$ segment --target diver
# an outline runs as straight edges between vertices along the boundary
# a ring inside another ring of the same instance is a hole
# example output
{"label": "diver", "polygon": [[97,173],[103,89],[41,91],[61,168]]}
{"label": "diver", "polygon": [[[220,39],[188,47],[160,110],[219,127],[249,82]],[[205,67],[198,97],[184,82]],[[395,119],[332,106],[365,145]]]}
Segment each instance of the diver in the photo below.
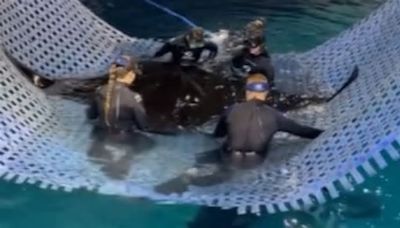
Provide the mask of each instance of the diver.
{"label": "diver", "polygon": [[265,41],[263,37],[256,37],[250,39],[246,41],[245,46],[237,53],[233,56],[232,61],[232,69],[235,76],[240,78],[245,76],[249,74],[260,73],[267,76],[270,85],[273,85],[275,72],[271,62],[271,58],[265,46]]}
{"label": "diver", "polygon": [[[218,52],[218,46],[214,43],[205,39],[204,34],[204,30],[199,27],[195,27],[185,34],[177,37],[173,38],[162,46],[161,49],[156,52],[154,56],[156,58],[161,57],[168,53],[172,53],[172,62],[177,68],[176,70],[179,74],[182,86],[180,87],[184,90],[187,90],[189,84],[202,97],[206,96],[204,90],[190,75],[196,70],[193,68],[199,68],[201,64],[205,62],[215,58]],[[200,62],[203,51],[208,51],[208,57],[201,62]]]}
{"label": "diver", "polygon": [[141,96],[137,93],[132,91],[129,87],[135,80],[137,74],[140,74],[140,70],[136,62],[132,57],[123,55],[117,58],[112,65],[109,71],[109,78],[107,84],[98,88],[95,93],[95,97],[92,101],[87,113],[89,119],[94,119],[99,118],[98,128],[108,130],[108,132],[118,134],[128,133],[132,132],[134,126],[143,131],[147,129],[146,113],[143,105]]}
{"label": "diver", "polygon": [[249,74],[260,73],[267,76],[268,81],[271,86],[273,86],[274,76],[274,69],[271,62],[271,58],[266,46],[265,35],[264,37],[265,30],[264,32],[265,23],[263,19],[257,19],[247,24],[245,31],[245,37],[243,43],[233,56],[232,61],[232,69],[234,76],[241,78]]}
{"label": "diver", "polygon": [[266,104],[266,100],[270,89],[268,82],[265,76],[259,73],[248,75],[246,82],[246,101],[232,105],[220,118],[212,136],[214,138],[227,138],[223,144],[222,148],[218,148],[217,150],[207,151],[197,155],[196,159],[195,166],[187,170],[181,175],[155,187],[155,190],[164,194],[177,193],[181,193],[187,190],[188,186],[192,185],[205,187],[221,183],[230,179],[237,169],[251,169],[264,162],[267,155],[269,144],[274,134],[279,131],[287,132],[302,137],[313,139],[319,136],[323,132],[321,130],[301,125],[285,117],[279,112]]}
{"label": "diver", "polygon": [[215,43],[205,40],[204,35],[204,31],[201,27],[197,27],[190,30],[187,34],[183,35],[173,38],[162,46],[161,49],[156,52],[154,56],[156,58],[163,56],[168,53],[172,53],[172,62],[178,65],[185,66],[192,66],[198,64],[199,61],[203,52],[208,49],[209,53],[207,60],[215,58],[218,52],[218,47]]}
{"label": "diver", "polygon": [[136,130],[145,131],[149,131],[145,109],[142,103],[142,99],[140,95],[129,88],[135,80],[137,75],[142,73],[135,60],[131,57],[126,55],[121,55],[113,63],[109,71],[108,84],[98,87],[87,112],[88,119],[97,120],[92,133],[93,142],[88,152],[90,160],[100,165],[103,172],[110,177],[114,179],[121,179],[130,173],[131,166],[131,162],[135,154],[145,151],[152,146],[152,140],[147,136]]}
{"label": "diver", "polygon": [[323,132],[321,130],[301,125],[285,117],[279,112],[266,104],[265,102],[269,93],[270,85],[266,77],[259,73],[248,75],[246,80],[245,95],[246,101],[232,105],[221,117],[214,132],[214,137],[220,138],[228,136],[222,150],[223,155],[227,155],[234,162],[241,162],[241,159],[245,159],[249,156],[256,161],[262,162],[267,155],[269,144],[274,134],[279,131],[287,132],[305,138],[313,139],[319,136]]}

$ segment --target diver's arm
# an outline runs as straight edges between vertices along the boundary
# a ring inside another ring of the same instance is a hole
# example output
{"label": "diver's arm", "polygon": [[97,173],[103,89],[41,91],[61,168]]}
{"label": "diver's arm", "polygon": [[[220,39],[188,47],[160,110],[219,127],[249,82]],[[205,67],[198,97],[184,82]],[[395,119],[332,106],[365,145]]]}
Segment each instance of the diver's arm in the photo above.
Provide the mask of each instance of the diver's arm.
{"label": "diver's arm", "polygon": [[302,125],[299,124],[294,121],[289,119],[278,113],[277,114],[278,127],[280,131],[282,131],[287,132],[298,136],[306,138],[313,139],[319,136],[323,131],[319,129],[314,128]]}
{"label": "diver's arm", "polygon": [[219,138],[225,137],[227,134],[227,129],[226,116],[224,115],[222,115],[219,120],[216,127],[214,132],[213,135],[214,137]]}
{"label": "diver's arm", "polygon": [[214,131],[213,136],[217,138],[221,138],[226,136],[228,132],[227,123],[227,117],[229,113],[232,108],[232,106],[225,110],[224,112],[220,117],[220,118]]}
{"label": "diver's arm", "polygon": [[132,117],[136,124],[136,126],[139,130],[146,131],[148,127],[147,121],[147,117],[145,109],[142,103],[142,97],[138,93],[131,91],[128,88],[124,87],[122,92],[127,100],[125,105],[129,108],[130,113],[132,113]]}
{"label": "diver's arm", "polygon": [[134,112],[135,120],[136,123],[139,130],[146,131],[148,128],[147,117],[145,109],[142,103],[141,97],[139,94],[135,94],[135,98],[134,96],[135,101],[133,105],[132,106]]}
{"label": "diver's arm", "polygon": [[171,52],[172,52],[173,46],[170,42],[165,43],[157,52],[156,52],[154,56],[155,58],[163,56],[168,53]]}
{"label": "diver's arm", "polygon": [[204,48],[205,49],[209,51],[210,53],[208,57],[208,59],[214,59],[218,53],[218,47],[215,43],[211,42],[206,42]]}
{"label": "diver's arm", "polygon": [[243,64],[245,55],[245,51],[246,49],[244,48],[239,49],[241,50],[235,51],[235,53],[233,55],[232,59],[232,63],[233,67],[237,68],[241,68]]}

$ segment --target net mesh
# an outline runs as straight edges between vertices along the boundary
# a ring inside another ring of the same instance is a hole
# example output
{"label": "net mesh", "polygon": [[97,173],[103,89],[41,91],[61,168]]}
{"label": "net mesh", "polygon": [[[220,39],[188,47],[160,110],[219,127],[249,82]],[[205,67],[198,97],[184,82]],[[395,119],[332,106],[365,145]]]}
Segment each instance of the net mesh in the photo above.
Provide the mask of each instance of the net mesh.
{"label": "net mesh", "polygon": [[400,83],[398,79],[400,70],[400,44],[397,39],[400,35],[400,0],[389,0],[371,15],[337,37],[306,53],[297,54],[275,55],[273,60],[277,70],[277,86],[287,92],[323,96],[330,96],[346,82],[355,65],[360,69],[359,78],[333,100],[317,107],[311,106],[287,115],[300,121],[326,130],[320,137],[312,142],[279,134],[273,142],[271,155],[264,164],[256,169],[238,172],[229,181],[209,187],[191,187],[182,195],[164,195],[154,192],[154,186],[174,177],[193,165],[195,153],[216,148],[216,143],[206,137],[188,133],[175,137],[151,136],[151,144],[144,153],[134,157],[127,176],[122,179],[113,179],[106,175],[99,164],[86,153],[93,142],[91,138],[92,125],[84,117],[85,104],[66,100],[60,97],[47,95],[33,86],[13,64],[17,62],[38,74],[52,79],[73,78],[89,78],[104,75],[111,60],[120,52],[130,50],[137,56],[144,58],[158,49],[161,42],[127,37],[98,18],[76,0],[0,0],[0,38],[3,48],[0,53],[0,172],[3,178],[20,183],[38,183],[44,188],[71,190],[77,188],[85,188],[107,194],[116,194],[128,196],[144,196],[160,201],[216,206],[223,208],[238,208],[240,213],[267,211],[271,213],[301,208],[312,204],[323,203],[330,197],[337,197],[340,189],[349,189],[388,164],[387,158],[398,159],[400,155],[396,145],[400,135]]}

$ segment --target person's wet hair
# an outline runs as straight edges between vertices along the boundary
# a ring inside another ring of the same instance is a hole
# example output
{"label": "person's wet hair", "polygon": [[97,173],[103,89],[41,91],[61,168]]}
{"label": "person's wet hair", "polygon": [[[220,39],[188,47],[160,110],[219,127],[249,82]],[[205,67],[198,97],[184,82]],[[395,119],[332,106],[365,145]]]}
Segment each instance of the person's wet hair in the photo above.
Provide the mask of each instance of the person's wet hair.
{"label": "person's wet hair", "polygon": [[197,42],[202,42],[204,39],[204,29],[200,27],[196,27],[192,29],[191,29],[188,35],[189,39],[194,41]]}
{"label": "person's wet hair", "polygon": [[204,29],[200,27],[196,27],[192,29],[191,29],[187,35],[187,42],[188,42],[190,47],[193,48],[199,48],[204,46]]}
{"label": "person's wet hair", "polygon": [[256,18],[256,19],[248,23],[245,28],[245,34],[247,38],[263,36],[264,30],[265,30],[266,22],[265,18],[263,18],[259,17],[261,18]]}
{"label": "person's wet hair", "polygon": [[[106,125],[110,127],[111,125],[109,119],[109,113],[111,105],[111,101],[113,96],[115,86],[115,82],[119,79],[125,77],[130,71],[134,71],[135,73],[139,71],[139,67],[137,62],[133,57],[125,55],[122,55],[117,58],[113,61],[113,65],[111,66],[112,72],[109,73],[109,75],[106,95],[104,103],[104,111],[105,121]],[[112,68],[115,67],[115,69]]]}

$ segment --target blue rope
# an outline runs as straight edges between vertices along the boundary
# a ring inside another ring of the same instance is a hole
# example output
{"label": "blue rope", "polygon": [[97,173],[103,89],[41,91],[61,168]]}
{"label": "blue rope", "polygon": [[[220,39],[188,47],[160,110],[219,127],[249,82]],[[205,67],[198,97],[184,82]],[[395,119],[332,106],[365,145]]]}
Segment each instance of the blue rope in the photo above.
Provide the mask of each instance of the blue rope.
{"label": "blue rope", "polygon": [[181,20],[188,25],[192,27],[197,27],[197,25],[187,18],[175,12],[170,9],[155,2],[151,0],[146,0],[144,1],[151,5],[152,5],[161,10],[172,16],[176,17]]}

